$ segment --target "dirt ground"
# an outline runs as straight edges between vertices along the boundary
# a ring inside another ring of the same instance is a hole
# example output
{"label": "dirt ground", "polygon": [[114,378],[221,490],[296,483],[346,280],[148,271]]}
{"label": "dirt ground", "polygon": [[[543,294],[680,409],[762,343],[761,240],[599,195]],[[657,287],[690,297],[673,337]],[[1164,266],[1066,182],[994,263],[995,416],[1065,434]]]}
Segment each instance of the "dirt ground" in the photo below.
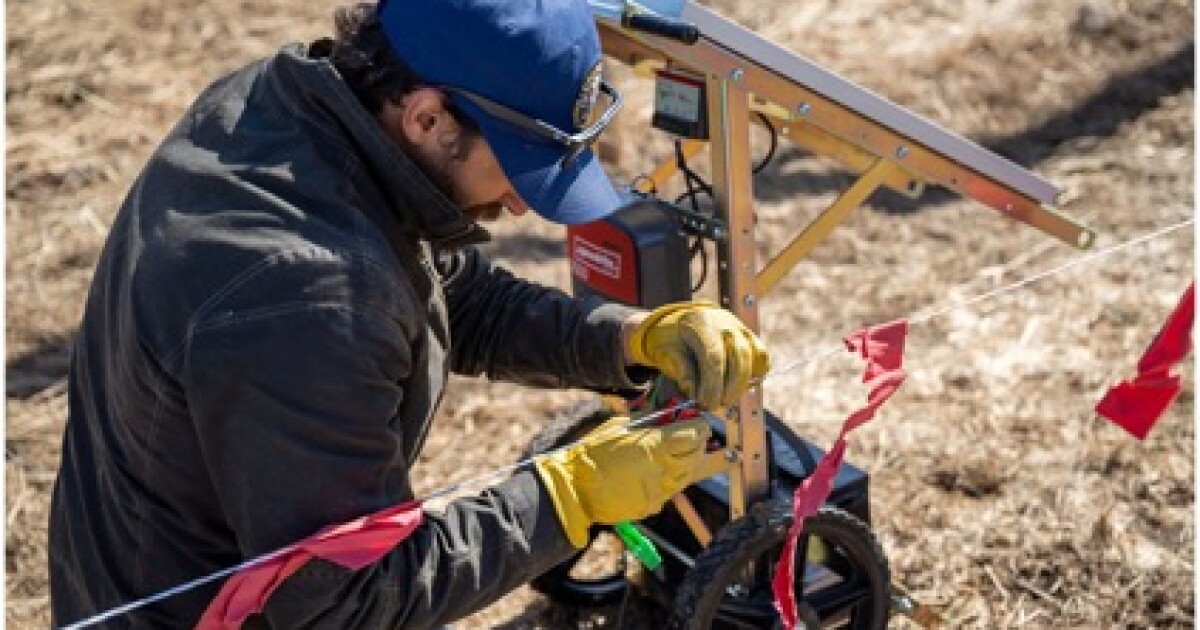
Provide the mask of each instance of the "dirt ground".
{"label": "dirt ground", "polygon": [[[874,423],[854,434],[847,458],[872,475],[872,514],[898,583],[944,614],[954,628],[1180,628],[1194,625],[1193,367],[1184,365],[1185,392],[1145,442],[1139,443],[1091,412],[1106,387],[1131,375],[1136,361],[1193,275],[1194,232],[1190,227],[991,299],[948,312],[912,328],[907,356],[910,378]],[[273,50],[281,43],[325,33],[331,4],[261,0],[89,2],[9,0],[7,18],[6,620],[11,628],[45,627],[49,622],[45,568],[47,507],[65,415],[65,379],[69,344],[108,223],[147,155],[201,87],[227,70]],[[715,0],[715,8],[838,72],[1045,175],[1065,190],[1061,210],[1094,226],[1101,249],[1193,217],[1194,22],[1192,4],[1181,0],[814,0],[765,3]],[[845,332],[957,302],[1073,260],[1079,253],[971,201],[932,190],[918,203],[879,194],[788,276],[763,307],[764,334],[778,365],[834,347]],[[512,461],[546,417],[585,395],[578,392],[543,392],[462,379],[456,382],[415,476],[422,492]],[[787,146],[756,181],[762,255],[775,250],[851,181],[843,172]],[[863,398],[856,361],[840,355],[767,380],[766,404],[808,438],[829,445],[844,414]],[[528,216],[498,228],[491,252],[530,279],[567,286],[561,229]],[[667,145],[661,138],[646,143],[647,88],[625,81],[634,95],[613,138],[624,150],[612,173],[625,180],[656,165]],[[468,628],[553,626],[546,602],[522,588],[461,624]]]}

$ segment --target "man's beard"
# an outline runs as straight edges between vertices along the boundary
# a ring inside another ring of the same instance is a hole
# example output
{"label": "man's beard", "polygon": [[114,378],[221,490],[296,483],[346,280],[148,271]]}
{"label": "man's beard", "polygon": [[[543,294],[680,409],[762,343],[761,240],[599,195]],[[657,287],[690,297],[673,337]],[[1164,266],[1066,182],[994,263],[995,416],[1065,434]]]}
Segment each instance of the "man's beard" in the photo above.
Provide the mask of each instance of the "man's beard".
{"label": "man's beard", "polygon": [[506,209],[504,204],[498,201],[473,205],[463,209],[464,214],[476,222],[489,222],[494,221],[500,218]]}
{"label": "man's beard", "polygon": [[451,162],[464,160],[470,143],[478,140],[473,138],[463,140],[450,151],[450,156],[445,164],[436,164],[424,159],[419,152],[402,141],[402,147],[418,167],[442,194],[455,203],[468,218],[475,222],[488,222],[498,220],[505,211],[505,206],[500,200],[466,206],[461,201],[461,196],[449,174]]}

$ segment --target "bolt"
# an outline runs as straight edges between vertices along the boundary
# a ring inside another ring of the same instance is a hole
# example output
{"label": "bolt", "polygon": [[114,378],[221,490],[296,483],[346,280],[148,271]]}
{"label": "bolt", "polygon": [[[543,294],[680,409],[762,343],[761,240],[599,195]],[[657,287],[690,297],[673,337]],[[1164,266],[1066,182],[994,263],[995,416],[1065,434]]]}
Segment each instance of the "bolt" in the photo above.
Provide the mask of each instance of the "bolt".
{"label": "bolt", "polygon": [[908,147],[901,145],[896,150],[896,157],[900,159],[904,159],[908,156],[909,152]]}
{"label": "bolt", "polygon": [[915,604],[909,596],[901,595],[894,595],[892,598],[892,605],[893,609],[902,614],[911,614],[916,608]]}
{"label": "bolt", "polygon": [[731,80],[735,82],[740,82],[744,79],[745,74],[744,70],[740,68],[735,68],[730,75]]}
{"label": "bolt", "polygon": [[727,449],[725,455],[725,459],[728,463],[735,464],[739,462],[741,458],[738,452],[732,449]]}
{"label": "bolt", "polygon": [[755,295],[749,294],[744,297],[743,302],[746,307],[752,307],[756,304],[756,300]]}
{"label": "bolt", "polygon": [[726,590],[729,595],[737,599],[745,598],[749,594],[749,590],[745,585],[739,584],[733,584],[728,586]]}
{"label": "bolt", "polygon": [[798,106],[797,111],[801,116],[807,116],[811,111],[811,105],[805,101]]}

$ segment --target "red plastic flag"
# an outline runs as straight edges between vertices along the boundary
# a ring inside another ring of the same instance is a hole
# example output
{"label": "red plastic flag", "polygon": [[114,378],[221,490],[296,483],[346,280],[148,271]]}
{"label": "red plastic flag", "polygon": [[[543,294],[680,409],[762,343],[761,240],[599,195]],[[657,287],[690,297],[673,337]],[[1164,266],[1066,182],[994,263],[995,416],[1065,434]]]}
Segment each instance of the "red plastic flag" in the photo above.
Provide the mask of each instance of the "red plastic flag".
{"label": "red plastic flag", "polygon": [[1195,306],[1194,281],[1184,293],[1179,303],[1171,314],[1157,337],[1147,350],[1138,365],[1139,373],[1165,373],[1184,358],[1190,350]]}
{"label": "red plastic flag", "polygon": [[908,329],[907,320],[897,320],[892,322],[854,332],[846,336],[843,340],[849,351],[856,352],[868,363],[863,378],[864,383],[868,382],[881,374],[900,369],[902,365],[904,345]]}
{"label": "red plastic flag", "polygon": [[242,570],[230,578],[207,608],[197,624],[197,630],[235,630],[251,615],[261,612],[271,594],[287,578],[314,557],[324,559],[352,570],[358,570],[375,562],[409,536],[424,521],[421,502],[409,502],[368,515],[343,524],[331,526],[286,548],[269,560]]}
{"label": "red plastic flag", "polygon": [[1137,376],[1132,380],[1122,382],[1110,389],[1096,407],[1096,413],[1111,420],[1142,441],[1178,395],[1181,389],[1180,377],[1170,374],[1170,369],[1180,362],[1191,349],[1191,331],[1194,320],[1194,282],[1185,292],[1181,300],[1139,362]]}
{"label": "red plastic flag", "polygon": [[867,363],[862,381],[868,383],[870,391],[867,404],[847,417],[833,446],[820,461],[811,475],[800,484],[793,496],[793,522],[777,565],[772,584],[776,607],[786,630],[793,630],[798,620],[797,604],[795,594],[795,550],[805,519],[816,513],[828,497],[845,452],[847,434],[872,419],[880,406],[898,389],[906,376],[902,368],[904,344],[907,333],[907,320],[898,320],[882,325],[857,331],[844,338],[848,350],[858,353]]}

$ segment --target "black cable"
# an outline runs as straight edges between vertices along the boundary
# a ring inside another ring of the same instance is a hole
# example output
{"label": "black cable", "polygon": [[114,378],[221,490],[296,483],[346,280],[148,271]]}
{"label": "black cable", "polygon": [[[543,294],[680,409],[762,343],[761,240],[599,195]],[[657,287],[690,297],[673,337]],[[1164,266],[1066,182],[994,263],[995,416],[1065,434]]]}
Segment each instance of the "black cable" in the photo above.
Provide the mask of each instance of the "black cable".
{"label": "black cable", "polygon": [[768,129],[770,141],[767,152],[759,164],[755,165],[752,169],[752,174],[758,174],[766,167],[773,158],[776,152],[778,144],[778,132],[767,116],[761,112],[757,112],[758,117],[764,126]]}
{"label": "black cable", "polygon": [[689,261],[695,258],[698,251],[700,258],[700,277],[692,287],[692,293],[695,294],[702,288],[707,279],[709,266],[707,250],[704,245],[704,240],[700,237],[696,237],[689,257]]}
{"label": "black cable", "polygon": [[690,200],[694,208],[696,203],[694,198],[696,194],[693,180],[688,174],[688,169],[685,158],[683,156],[680,141],[676,140],[674,145],[677,168],[684,174],[685,192],[678,196],[675,201],[676,205],[680,204],[686,199]]}
{"label": "black cable", "polygon": [[774,157],[778,147],[778,133],[770,118],[761,112],[756,112],[757,116],[762,124],[766,127],[769,133],[769,145],[766,153],[759,163],[752,167],[752,173],[757,174],[762,172]]}
{"label": "black cable", "polygon": [[647,192],[650,196],[657,197],[658,193],[656,184],[653,178],[645,174],[641,174],[634,177],[629,184],[630,189],[638,193],[638,183],[644,181],[649,183],[649,189]]}
{"label": "black cable", "polygon": [[[684,174],[686,191],[676,198],[675,204],[679,205],[686,199],[691,206],[692,211],[697,214],[701,214],[698,197],[701,193],[705,194],[712,200],[716,198],[712,186],[689,166],[683,153],[681,140],[675,140],[674,145],[677,168]],[[752,174],[760,174],[773,159],[778,149],[778,131],[765,114],[757,112],[758,119],[769,131],[769,145],[766,153],[759,163],[752,166]],[[701,275],[692,288],[693,293],[697,293],[707,280],[708,271],[708,255],[702,237],[697,237],[689,249],[689,261],[694,260],[698,254],[700,258]]]}
{"label": "black cable", "polygon": [[715,199],[712,187],[698,174],[689,167],[683,154],[681,141],[676,140],[675,145],[676,162],[677,166],[684,176],[686,191],[676,198],[675,204],[679,205],[685,200],[689,200],[693,213],[702,214],[699,204],[698,197],[700,193],[706,194],[710,199]]}
{"label": "black cable", "polygon": [[[675,150],[675,154],[677,166],[684,175],[688,191],[687,196],[693,197],[693,204],[695,211],[699,211],[698,204],[695,200],[695,196],[699,192],[703,192],[711,198],[714,198],[714,192],[711,186],[698,174],[690,168],[683,154],[681,140],[676,140],[674,144]],[[693,191],[694,187],[700,190]]]}
{"label": "black cable", "polygon": [[[683,154],[681,140],[676,140],[674,145],[677,166],[684,175],[686,191],[675,200],[676,205],[681,204],[685,199],[689,201],[694,213],[700,214],[698,196],[702,193],[706,194],[712,199],[714,194],[711,186],[689,167]],[[706,280],[708,273],[708,257],[702,236],[697,236],[689,249],[689,264],[699,256],[701,272],[698,280],[692,287],[692,293],[698,292]]]}
{"label": "black cable", "polygon": [[[714,197],[713,188],[698,173],[690,168],[682,151],[682,142],[678,139],[674,144],[677,167],[683,173],[687,187],[687,192],[679,196],[676,201],[677,204],[686,199],[691,199],[694,210],[699,211],[698,204],[696,197],[700,191],[708,195],[710,199]],[[778,131],[772,123],[769,117],[760,112],[756,112],[757,117],[769,132],[769,145],[766,153],[759,163],[752,166],[752,174],[759,174],[766,168],[773,159],[778,149]]]}

